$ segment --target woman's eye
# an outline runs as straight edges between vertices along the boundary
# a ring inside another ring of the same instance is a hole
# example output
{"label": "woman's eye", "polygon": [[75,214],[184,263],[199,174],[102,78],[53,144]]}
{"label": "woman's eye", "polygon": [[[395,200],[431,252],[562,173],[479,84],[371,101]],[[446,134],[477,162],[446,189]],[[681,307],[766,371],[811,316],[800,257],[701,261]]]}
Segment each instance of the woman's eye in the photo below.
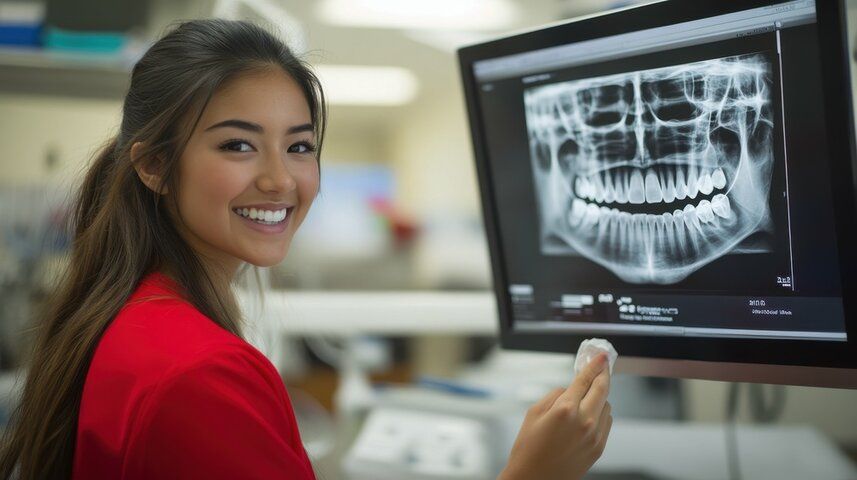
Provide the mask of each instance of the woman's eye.
{"label": "woman's eye", "polygon": [[220,149],[226,151],[242,153],[248,152],[252,152],[253,148],[251,144],[243,140],[230,140],[220,145]]}
{"label": "woman's eye", "polygon": [[315,151],[315,146],[311,144],[304,142],[300,142],[289,147],[288,152],[291,153],[311,153]]}

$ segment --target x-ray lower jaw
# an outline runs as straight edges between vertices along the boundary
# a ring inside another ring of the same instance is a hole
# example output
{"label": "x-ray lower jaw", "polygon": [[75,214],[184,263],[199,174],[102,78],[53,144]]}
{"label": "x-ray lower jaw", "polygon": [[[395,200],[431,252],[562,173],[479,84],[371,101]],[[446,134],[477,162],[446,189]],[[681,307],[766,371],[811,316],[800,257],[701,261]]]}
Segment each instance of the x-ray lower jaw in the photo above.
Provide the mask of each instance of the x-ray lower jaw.
{"label": "x-ray lower jaw", "polygon": [[543,255],[580,255],[607,268],[624,281],[636,284],[674,284],[724,255],[770,250],[757,233],[773,231],[768,201],[774,160],[772,64],[763,53],[726,57],[673,66],[540,85],[524,91],[526,119],[541,231],[540,238]]}

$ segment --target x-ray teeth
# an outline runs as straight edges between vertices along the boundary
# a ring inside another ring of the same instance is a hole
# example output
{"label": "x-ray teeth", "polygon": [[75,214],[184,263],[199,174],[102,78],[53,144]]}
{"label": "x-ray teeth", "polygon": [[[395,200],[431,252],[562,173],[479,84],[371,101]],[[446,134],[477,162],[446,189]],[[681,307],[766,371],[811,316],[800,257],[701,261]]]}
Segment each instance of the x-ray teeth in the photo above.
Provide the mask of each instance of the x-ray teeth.
{"label": "x-ray teeth", "polygon": [[723,255],[743,252],[742,242],[755,233],[773,229],[768,201],[773,163],[772,63],[763,53],[753,53],[666,67],[562,82],[534,87],[523,92],[534,180],[540,217],[542,253],[554,255],[581,255],[604,266],[629,283],[674,284]]}

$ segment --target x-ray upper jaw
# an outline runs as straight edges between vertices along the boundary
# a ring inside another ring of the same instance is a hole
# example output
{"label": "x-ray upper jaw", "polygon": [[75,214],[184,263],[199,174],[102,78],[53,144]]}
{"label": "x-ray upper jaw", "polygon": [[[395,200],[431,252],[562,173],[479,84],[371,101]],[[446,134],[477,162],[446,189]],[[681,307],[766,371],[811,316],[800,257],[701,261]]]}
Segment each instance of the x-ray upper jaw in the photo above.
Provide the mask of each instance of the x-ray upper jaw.
{"label": "x-ray upper jaw", "polygon": [[723,255],[770,249],[753,234],[773,231],[768,202],[774,158],[771,61],[762,53],[720,58],[673,66],[549,84],[525,90],[524,99],[533,173],[541,226],[541,248],[544,255],[581,255],[607,268],[624,281],[637,284],[674,284]]}

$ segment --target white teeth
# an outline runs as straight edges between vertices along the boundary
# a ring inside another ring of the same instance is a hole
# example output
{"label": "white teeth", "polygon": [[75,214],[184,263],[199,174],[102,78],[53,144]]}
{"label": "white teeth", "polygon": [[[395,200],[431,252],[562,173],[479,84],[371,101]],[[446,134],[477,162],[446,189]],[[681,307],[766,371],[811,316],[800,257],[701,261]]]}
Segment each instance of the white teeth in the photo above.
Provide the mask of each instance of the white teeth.
{"label": "white teeth", "polygon": [[628,202],[627,193],[624,180],[624,174],[618,174],[614,176],[615,201],[620,204],[624,204]]}
{"label": "white teeth", "polygon": [[695,207],[690,204],[685,206],[683,213],[683,218],[687,227],[690,228],[695,227],[698,223],[698,219]]}
{"label": "white teeth", "polygon": [[660,184],[656,175],[653,171],[649,170],[646,175],[645,180],[645,195],[647,203],[658,203],[663,200],[663,196]]}
{"label": "white teeth", "polygon": [[579,177],[578,179],[580,184],[578,190],[578,196],[583,198],[590,199],[594,199],[595,193],[595,189],[593,185],[585,178]]}
{"label": "white teeth", "polygon": [[665,203],[670,203],[674,201],[676,196],[676,192],[672,173],[673,172],[669,171],[665,174],[665,178],[663,192],[663,199]]}
{"label": "white teeth", "polygon": [[712,199],[711,204],[713,212],[718,216],[727,219],[731,217],[732,213],[730,204],[729,200],[727,196],[722,194],[716,194]]}
{"label": "white teeth", "polygon": [[726,178],[724,173],[721,168],[717,168],[713,173],[711,177],[712,183],[714,188],[721,189],[726,186]]}
{"label": "white teeth", "polygon": [[580,177],[575,178],[574,188],[576,196],[580,198],[584,198],[585,197],[584,193],[585,193],[584,179]]}
{"label": "white teeth", "polygon": [[597,224],[599,220],[599,214],[600,212],[599,207],[592,203],[587,204],[583,225],[588,226],[593,226]]}
{"label": "white teeth", "polygon": [[713,185],[711,176],[705,171],[699,178],[698,182],[698,186],[699,190],[702,194],[706,195],[710,194],[713,190]]}
{"label": "white teeth", "polygon": [[675,186],[676,190],[676,194],[675,198],[679,200],[685,199],[687,195],[687,190],[685,176],[683,170],[679,167],[676,173],[676,181]]}
{"label": "white teeth", "polygon": [[615,200],[615,195],[613,190],[609,186],[605,189],[604,198],[604,202],[607,203],[613,203]]}
{"label": "white teeth", "polygon": [[676,229],[680,228],[684,226],[684,222],[683,218],[684,214],[683,210],[677,209],[673,212],[673,222]]}
{"label": "white teeth", "polygon": [[583,219],[586,209],[586,202],[579,198],[575,198],[572,203],[572,207],[569,216],[569,224],[572,226],[576,226]]}
{"label": "white teeth", "polygon": [[267,222],[271,223],[275,222],[279,222],[285,219],[288,214],[288,209],[284,209],[276,211],[263,210],[252,208],[239,208],[234,209],[235,213],[243,216],[249,219],[261,222]]}
{"label": "white teeth", "polygon": [[644,180],[642,174],[638,169],[634,169],[631,175],[628,193],[628,197],[631,204],[641,204],[645,202]]}
{"label": "white teeth", "polygon": [[614,183],[610,172],[605,174],[604,181],[604,203],[613,203],[615,200],[615,192],[613,187]]}
{"label": "white teeth", "polygon": [[694,199],[697,195],[699,190],[698,181],[697,170],[694,165],[689,165],[688,169],[687,186],[687,194],[689,198]]}
{"label": "white teeth", "polygon": [[[695,199],[699,195],[709,195],[727,185],[725,174],[722,168],[703,170],[693,164],[685,167],[665,169],[656,174],[654,169],[643,170],[635,168],[624,171],[610,170],[585,177],[576,177],[573,184],[575,195],[567,215],[568,225],[578,228],[610,229],[617,222],[626,222],[634,228],[671,229],[680,226],[690,228],[698,232],[708,224],[716,223],[719,218],[728,219],[734,217],[728,197],[721,193],[710,199],[701,199],[697,205],[687,204],[684,209],[662,214],[630,214],[601,204],[647,204],[669,203],[686,199]],[[281,222],[286,216],[286,211],[273,211],[250,209],[237,209],[237,213],[268,223]]]}
{"label": "white teeth", "polygon": [[696,211],[699,219],[706,223],[710,223],[714,221],[714,214],[712,211],[712,206],[708,200],[702,200],[697,207]]}
{"label": "white teeth", "polygon": [[598,203],[602,203],[604,200],[604,189],[599,175],[595,174],[590,184],[594,190],[593,199]]}

